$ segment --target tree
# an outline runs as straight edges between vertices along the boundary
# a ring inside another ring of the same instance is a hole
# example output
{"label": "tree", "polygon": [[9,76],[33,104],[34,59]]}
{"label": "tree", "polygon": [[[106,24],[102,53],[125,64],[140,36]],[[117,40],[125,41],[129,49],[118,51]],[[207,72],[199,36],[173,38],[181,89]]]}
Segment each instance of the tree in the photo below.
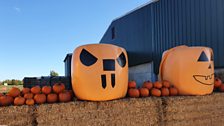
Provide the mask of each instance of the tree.
{"label": "tree", "polygon": [[50,76],[56,77],[54,76],[58,76],[60,75],[56,72],[52,70],[51,72],[50,70]]}
{"label": "tree", "polygon": [[12,85],[17,85],[16,80],[14,79],[11,80]]}
{"label": "tree", "polygon": [[23,85],[23,81],[14,79],[10,80],[5,80],[0,83],[2,86],[5,82],[6,83],[9,85]]}

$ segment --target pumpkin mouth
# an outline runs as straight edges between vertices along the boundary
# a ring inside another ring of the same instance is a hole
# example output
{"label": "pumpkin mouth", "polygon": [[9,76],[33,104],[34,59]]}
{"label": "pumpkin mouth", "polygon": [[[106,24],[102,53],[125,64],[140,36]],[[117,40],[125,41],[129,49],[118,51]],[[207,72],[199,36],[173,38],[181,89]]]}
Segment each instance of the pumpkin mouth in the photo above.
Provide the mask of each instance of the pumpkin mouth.
{"label": "pumpkin mouth", "polygon": [[[193,75],[194,79],[198,82],[204,85],[213,85],[214,83],[215,82],[211,80],[214,80],[214,72],[213,74],[205,76],[206,75]],[[212,83],[208,83],[211,82],[212,81]]]}
{"label": "pumpkin mouth", "polygon": [[[107,87],[106,76],[107,75],[101,75],[101,79],[102,87],[105,89]],[[115,74],[111,74],[111,84],[114,89],[115,86]]]}

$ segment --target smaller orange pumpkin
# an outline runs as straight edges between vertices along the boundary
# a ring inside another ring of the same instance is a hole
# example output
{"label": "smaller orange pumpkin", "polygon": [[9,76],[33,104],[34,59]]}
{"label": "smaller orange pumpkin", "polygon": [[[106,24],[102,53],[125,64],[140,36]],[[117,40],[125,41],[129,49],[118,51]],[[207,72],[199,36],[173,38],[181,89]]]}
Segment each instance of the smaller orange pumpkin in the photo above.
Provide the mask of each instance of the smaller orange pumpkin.
{"label": "smaller orange pumpkin", "polygon": [[14,100],[14,98],[12,96],[6,95],[7,97],[7,101],[8,99],[9,104],[13,104]]}
{"label": "smaller orange pumpkin", "polygon": [[141,98],[142,97],[148,97],[149,95],[149,90],[146,88],[140,88],[139,90]]}
{"label": "smaller orange pumpkin", "polygon": [[161,95],[164,96],[169,96],[169,89],[164,87],[164,88],[161,89]]}
{"label": "smaller orange pumpkin", "polygon": [[34,94],[40,94],[41,93],[41,89],[40,86],[36,86],[31,88],[31,92]]}
{"label": "smaller orange pumpkin", "polygon": [[14,87],[12,87],[9,92],[8,91],[9,96],[14,97],[18,97],[20,94],[20,90],[18,88]]}
{"label": "smaller orange pumpkin", "polygon": [[128,88],[136,88],[137,85],[135,81],[132,81],[128,82]]}
{"label": "smaller orange pumpkin", "polygon": [[25,94],[30,93],[30,88],[23,88],[22,91],[23,96]]}
{"label": "smaller orange pumpkin", "polygon": [[217,78],[215,78],[214,86],[215,88],[219,88],[222,84],[222,83],[221,79]]}
{"label": "smaller orange pumpkin", "polygon": [[42,104],[46,102],[46,95],[44,94],[36,94],[34,97],[35,103],[40,104]]}
{"label": "smaller orange pumpkin", "polygon": [[0,97],[0,105],[3,106],[7,106],[12,104],[14,100],[13,97],[5,95],[1,96]]}
{"label": "smaller orange pumpkin", "polygon": [[65,88],[64,84],[60,83],[61,84],[56,83],[55,85],[54,83],[53,90],[54,92],[58,94],[64,91],[65,89]]}
{"label": "smaller orange pumpkin", "polygon": [[151,91],[151,95],[153,96],[160,97],[161,95],[161,91],[159,89],[155,88],[154,87]]}
{"label": "smaller orange pumpkin", "polygon": [[31,99],[35,96],[31,93],[26,93],[28,94],[24,94],[24,98],[27,99]]}
{"label": "smaller orange pumpkin", "polygon": [[163,87],[168,88],[170,88],[171,85],[170,82],[169,82],[165,80],[162,82],[163,86]]}
{"label": "smaller orange pumpkin", "polygon": [[162,88],[162,86],[163,86],[161,82],[158,81],[154,83],[154,87],[158,89]]}
{"label": "smaller orange pumpkin", "polygon": [[138,98],[140,95],[140,93],[138,89],[137,89],[132,88],[128,89],[128,95],[133,98]]}
{"label": "smaller orange pumpkin", "polygon": [[25,101],[25,98],[18,96],[20,97],[16,97],[14,100],[14,105],[19,106],[24,105]]}
{"label": "smaller orange pumpkin", "polygon": [[52,90],[50,86],[45,86],[43,87],[42,88],[42,93],[46,94],[46,95],[51,93],[51,89]]}
{"label": "smaller orange pumpkin", "polygon": [[144,88],[148,88],[146,89],[151,90],[153,87],[153,83],[149,81],[145,81],[147,82],[144,82],[142,87]]}
{"label": "smaller orange pumpkin", "polygon": [[177,88],[173,87],[169,88],[170,97],[171,96],[177,96],[178,95],[178,91]]}
{"label": "smaller orange pumpkin", "polygon": [[58,100],[58,95],[53,93],[49,94],[47,96],[47,102],[50,103],[56,103]]}
{"label": "smaller orange pumpkin", "polygon": [[27,99],[26,101],[26,105],[27,105],[31,106],[35,104],[35,101],[32,99]]}
{"label": "smaller orange pumpkin", "polygon": [[69,92],[68,91],[64,91],[60,93],[59,96],[59,101],[62,102],[67,102],[71,101],[71,96]]}

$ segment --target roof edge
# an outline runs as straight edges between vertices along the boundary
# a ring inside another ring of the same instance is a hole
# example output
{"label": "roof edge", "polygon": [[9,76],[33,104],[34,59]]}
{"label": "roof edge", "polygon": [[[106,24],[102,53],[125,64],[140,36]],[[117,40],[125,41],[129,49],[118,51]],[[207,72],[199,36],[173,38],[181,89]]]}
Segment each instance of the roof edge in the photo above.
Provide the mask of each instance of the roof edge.
{"label": "roof edge", "polygon": [[68,53],[65,58],[64,61],[65,62],[66,61],[68,57],[74,55],[72,53]]}
{"label": "roof edge", "polygon": [[160,0],[150,0],[150,1],[144,4],[139,6],[140,7],[137,7],[134,9],[126,13],[125,14],[114,19],[113,22],[117,20],[130,14],[135,11],[140,9],[148,5],[159,1]]}

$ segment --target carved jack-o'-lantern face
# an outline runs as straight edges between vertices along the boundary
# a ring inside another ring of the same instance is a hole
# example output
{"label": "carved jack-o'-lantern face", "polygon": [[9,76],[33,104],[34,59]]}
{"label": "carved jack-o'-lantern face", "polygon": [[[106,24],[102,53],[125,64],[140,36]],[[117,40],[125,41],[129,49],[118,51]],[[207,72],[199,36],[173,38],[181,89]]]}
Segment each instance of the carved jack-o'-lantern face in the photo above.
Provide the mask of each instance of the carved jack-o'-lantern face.
{"label": "carved jack-o'-lantern face", "polygon": [[79,47],[74,51],[72,61],[72,83],[73,89],[77,97],[82,100],[86,100],[99,101],[110,100],[124,97],[126,95],[128,83],[128,63],[127,54],[124,49],[114,45],[104,44],[89,44],[91,45],[86,45]]}
{"label": "carved jack-o'-lantern face", "polygon": [[207,66],[207,70],[205,69],[206,72],[205,73],[197,74],[193,75],[193,78],[199,83],[205,85],[214,85],[214,75],[213,62],[212,64],[213,60],[213,54],[210,53],[212,52],[207,52],[207,53],[206,55],[205,51],[202,51],[197,61],[199,65],[200,63],[202,68],[203,67],[206,68]]}
{"label": "carved jack-o'-lantern face", "polygon": [[163,80],[167,80],[174,84],[179,90],[179,93],[183,95],[201,95],[208,94],[212,93],[214,84],[214,70],[213,53],[211,49],[210,48],[202,47],[194,47],[180,46],[169,50],[164,53],[161,64],[160,65],[160,78]]}

